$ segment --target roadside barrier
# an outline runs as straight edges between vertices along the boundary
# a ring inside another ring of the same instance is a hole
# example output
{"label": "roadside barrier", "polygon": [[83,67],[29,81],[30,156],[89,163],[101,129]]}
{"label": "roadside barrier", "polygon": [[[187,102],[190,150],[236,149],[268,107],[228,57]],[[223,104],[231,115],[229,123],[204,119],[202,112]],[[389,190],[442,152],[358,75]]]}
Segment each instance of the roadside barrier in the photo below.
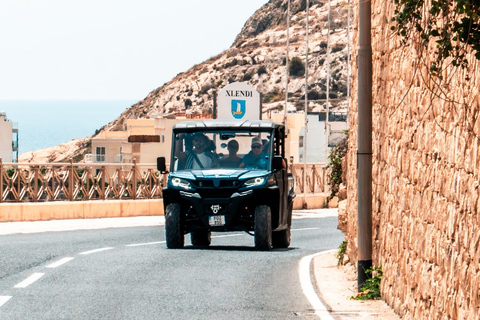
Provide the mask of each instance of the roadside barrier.
{"label": "roadside barrier", "polygon": [[52,163],[3,163],[0,158],[0,202],[32,202],[65,201],[108,200],[123,200],[158,199],[162,197],[162,187],[166,177],[155,170],[155,164],[149,164],[123,163],[119,164],[101,163]]}

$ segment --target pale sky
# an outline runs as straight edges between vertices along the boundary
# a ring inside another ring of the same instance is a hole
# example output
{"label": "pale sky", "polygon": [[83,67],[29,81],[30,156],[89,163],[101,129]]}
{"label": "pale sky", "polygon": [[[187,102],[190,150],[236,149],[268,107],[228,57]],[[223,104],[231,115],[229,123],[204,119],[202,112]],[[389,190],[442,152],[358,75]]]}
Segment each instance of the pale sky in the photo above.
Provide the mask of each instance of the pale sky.
{"label": "pale sky", "polygon": [[74,0],[0,0],[0,99],[124,99],[141,100],[151,91],[171,80],[179,73],[228,49],[248,18],[268,0]]}

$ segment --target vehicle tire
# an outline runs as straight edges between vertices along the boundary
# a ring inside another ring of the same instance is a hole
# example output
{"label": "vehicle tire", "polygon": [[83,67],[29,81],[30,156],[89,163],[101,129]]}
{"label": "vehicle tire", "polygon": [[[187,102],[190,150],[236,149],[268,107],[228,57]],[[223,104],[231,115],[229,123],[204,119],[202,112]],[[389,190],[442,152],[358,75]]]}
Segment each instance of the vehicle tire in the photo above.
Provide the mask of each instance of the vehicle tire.
{"label": "vehicle tire", "polygon": [[166,241],[167,247],[171,249],[176,249],[184,247],[184,234],[181,216],[180,204],[176,203],[172,203],[167,206],[165,212],[165,221]]}
{"label": "vehicle tire", "polygon": [[260,250],[267,251],[271,249],[272,245],[272,237],[271,214],[271,210],[269,206],[264,205],[260,205],[255,208],[255,217],[254,230],[255,234],[254,235],[255,247]]}
{"label": "vehicle tire", "polygon": [[197,246],[209,246],[211,243],[211,232],[209,231],[194,231],[192,232],[191,233],[191,241],[192,245]]}
{"label": "vehicle tire", "polygon": [[274,232],[273,231],[272,238],[272,242],[273,248],[287,248],[290,246],[291,232],[291,228],[290,225],[287,229]]}

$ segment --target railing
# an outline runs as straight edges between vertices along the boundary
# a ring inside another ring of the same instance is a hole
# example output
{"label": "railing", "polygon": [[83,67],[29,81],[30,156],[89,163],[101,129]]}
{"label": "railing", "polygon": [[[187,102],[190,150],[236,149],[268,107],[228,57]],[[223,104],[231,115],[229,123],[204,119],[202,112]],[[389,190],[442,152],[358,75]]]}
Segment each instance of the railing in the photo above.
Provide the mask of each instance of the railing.
{"label": "railing", "polygon": [[[326,167],[321,164],[314,164],[310,163],[306,165],[306,179],[304,179],[304,164],[290,164],[289,168],[295,180],[295,192],[298,194],[303,194],[304,192],[308,194],[313,193],[325,193],[329,192],[328,181],[328,177],[329,171]],[[303,187],[306,181],[307,188]]]}
{"label": "railing", "polygon": [[[166,176],[159,173],[156,169],[156,164],[147,164],[127,163],[117,164],[103,163],[99,164],[93,163],[4,163],[0,157],[0,202],[34,202],[57,201],[102,200],[115,199],[119,200],[132,199],[157,199],[162,197],[162,189]],[[306,164],[306,194],[319,193],[328,193],[328,171],[320,164]],[[293,175],[295,182],[295,192],[299,195],[304,193],[304,164],[290,164],[289,168]]]}
{"label": "railing", "polygon": [[[139,170],[140,166],[135,163],[127,164],[122,164],[64,163],[38,163],[34,164],[22,163],[3,163],[0,158],[0,202],[25,202],[58,201],[94,200],[123,199],[154,199],[162,197],[162,187],[165,177],[154,169],[145,169]],[[148,167],[154,168],[156,164],[141,164],[142,169]]]}

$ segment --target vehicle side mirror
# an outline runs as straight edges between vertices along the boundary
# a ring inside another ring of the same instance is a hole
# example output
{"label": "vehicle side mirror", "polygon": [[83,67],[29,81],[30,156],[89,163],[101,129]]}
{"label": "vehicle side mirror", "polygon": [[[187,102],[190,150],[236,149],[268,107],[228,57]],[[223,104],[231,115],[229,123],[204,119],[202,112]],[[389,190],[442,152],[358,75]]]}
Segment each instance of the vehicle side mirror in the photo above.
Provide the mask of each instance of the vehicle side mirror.
{"label": "vehicle side mirror", "polygon": [[278,155],[276,155],[273,157],[273,161],[272,165],[273,171],[278,171],[284,168],[283,162],[284,163],[282,156]]}
{"label": "vehicle side mirror", "polygon": [[162,174],[167,173],[169,173],[166,170],[166,161],[165,157],[158,157],[157,160],[157,170],[161,172]]}

